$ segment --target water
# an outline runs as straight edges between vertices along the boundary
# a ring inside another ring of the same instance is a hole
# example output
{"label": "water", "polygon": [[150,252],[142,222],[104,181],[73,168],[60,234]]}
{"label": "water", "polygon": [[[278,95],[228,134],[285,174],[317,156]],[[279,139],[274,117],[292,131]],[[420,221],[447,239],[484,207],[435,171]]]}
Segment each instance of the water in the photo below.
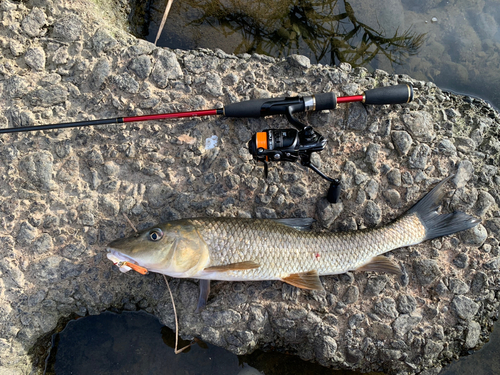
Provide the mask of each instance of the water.
{"label": "water", "polygon": [[[500,22],[500,0],[331,0],[326,2],[318,0],[283,0],[278,2],[271,0],[248,1],[244,0],[185,0],[174,1],[158,45],[172,48],[193,49],[198,47],[219,48],[229,53],[259,53],[277,57],[297,53],[308,56],[312,62],[327,64],[349,63],[355,67],[363,66],[371,70],[379,68],[392,73],[407,74],[416,79],[435,82],[440,88],[484,98],[500,109],[500,94],[496,88],[500,82],[500,32],[498,26]],[[152,0],[146,12],[145,23],[133,28],[142,37],[154,41],[163,13],[166,1],[162,0]]]}
{"label": "water", "polygon": [[[355,372],[335,371],[313,364],[304,362],[296,357],[278,353],[264,353],[258,350],[250,355],[238,356],[218,347],[200,342],[178,355],[174,354],[175,335],[170,329],[161,325],[157,318],[144,312],[124,312],[120,314],[106,312],[97,316],[90,316],[70,321],[64,330],[53,337],[54,346],[47,361],[46,375],[54,374],[61,375],[69,374],[78,375],[96,374],[105,375],[135,374],[142,375],[150,374],[217,375],[256,375],[260,374],[271,375],[299,374],[304,375],[355,375]],[[181,340],[178,346],[180,348],[189,343]]]}

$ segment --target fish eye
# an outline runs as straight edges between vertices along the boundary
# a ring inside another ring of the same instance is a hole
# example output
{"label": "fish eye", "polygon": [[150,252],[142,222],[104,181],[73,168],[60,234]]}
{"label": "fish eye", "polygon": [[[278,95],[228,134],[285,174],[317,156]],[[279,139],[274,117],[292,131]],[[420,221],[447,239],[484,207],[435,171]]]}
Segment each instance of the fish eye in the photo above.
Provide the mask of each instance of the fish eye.
{"label": "fish eye", "polygon": [[163,233],[161,229],[157,228],[155,228],[149,232],[149,236],[150,240],[155,241],[159,241],[163,237]]}

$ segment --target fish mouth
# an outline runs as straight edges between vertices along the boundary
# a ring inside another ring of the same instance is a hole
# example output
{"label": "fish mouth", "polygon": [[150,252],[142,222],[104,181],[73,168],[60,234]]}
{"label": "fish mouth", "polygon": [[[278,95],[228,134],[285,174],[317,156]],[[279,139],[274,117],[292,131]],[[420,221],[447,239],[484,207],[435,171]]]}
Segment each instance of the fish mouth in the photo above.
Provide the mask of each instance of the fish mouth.
{"label": "fish mouth", "polygon": [[121,272],[127,272],[132,269],[131,268],[124,265],[120,266],[119,263],[122,262],[127,262],[138,265],[137,261],[112,248],[108,247],[107,250],[107,258],[113,262],[114,264],[118,266]]}

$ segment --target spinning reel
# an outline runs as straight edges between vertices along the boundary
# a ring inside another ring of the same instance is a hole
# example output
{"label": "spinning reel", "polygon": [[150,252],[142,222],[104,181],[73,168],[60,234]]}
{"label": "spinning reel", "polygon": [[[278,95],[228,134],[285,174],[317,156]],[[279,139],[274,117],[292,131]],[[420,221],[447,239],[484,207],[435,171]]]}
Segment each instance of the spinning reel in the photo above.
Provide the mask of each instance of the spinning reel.
{"label": "spinning reel", "polygon": [[[284,114],[288,121],[297,129],[268,129],[254,134],[248,144],[249,151],[255,160],[264,163],[264,169],[266,177],[268,173],[268,163],[273,161],[286,162],[294,162],[299,161],[302,165],[311,169],[331,184],[327,194],[327,200],[332,203],[337,203],[341,192],[340,180],[326,176],[311,161],[312,153],[321,151],[326,147],[327,139],[317,132],[310,126],[303,124],[293,116],[293,112],[314,111],[326,109],[335,109],[338,102],[347,102],[360,101],[366,104],[400,104],[410,102],[413,98],[413,87],[405,84],[368,90],[362,95],[347,97],[337,97],[332,93],[320,94],[315,96],[286,98],[262,99],[238,103],[240,111],[242,106],[246,105],[245,117],[259,117],[278,114]],[[231,111],[231,104],[225,108],[225,115],[236,117]],[[227,114],[229,108],[230,115]]]}

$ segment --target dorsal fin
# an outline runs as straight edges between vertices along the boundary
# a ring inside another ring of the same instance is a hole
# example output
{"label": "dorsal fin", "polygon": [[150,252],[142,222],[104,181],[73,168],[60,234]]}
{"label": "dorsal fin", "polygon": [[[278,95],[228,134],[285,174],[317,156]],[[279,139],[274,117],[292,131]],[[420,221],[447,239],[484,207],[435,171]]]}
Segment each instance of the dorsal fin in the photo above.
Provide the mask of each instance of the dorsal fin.
{"label": "dorsal fin", "polygon": [[311,226],[315,219],[311,218],[285,218],[283,219],[270,219],[272,220],[279,223],[298,230],[310,230]]}

